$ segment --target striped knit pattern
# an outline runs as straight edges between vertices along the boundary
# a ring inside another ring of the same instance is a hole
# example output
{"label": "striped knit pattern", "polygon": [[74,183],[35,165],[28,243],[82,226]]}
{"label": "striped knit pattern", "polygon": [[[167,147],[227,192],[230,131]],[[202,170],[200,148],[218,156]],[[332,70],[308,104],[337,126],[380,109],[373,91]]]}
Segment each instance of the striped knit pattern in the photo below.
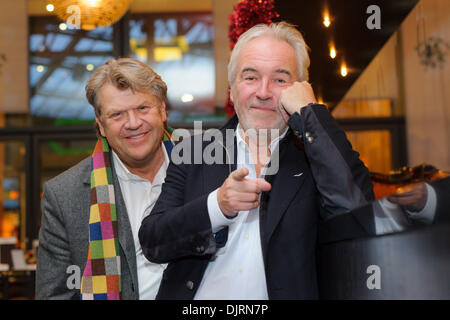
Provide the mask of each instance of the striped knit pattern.
{"label": "striped knit pattern", "polygon": [[110,159],[109,146],[105,138],[101,138],[96,145],[91,160],[91,200],[89,226],[89,249],[87,262],[83,274],[81,284],[81,298],[84,300],[120,300],[121,284],[120,255],[118,239],[118,230],[114,190]]}

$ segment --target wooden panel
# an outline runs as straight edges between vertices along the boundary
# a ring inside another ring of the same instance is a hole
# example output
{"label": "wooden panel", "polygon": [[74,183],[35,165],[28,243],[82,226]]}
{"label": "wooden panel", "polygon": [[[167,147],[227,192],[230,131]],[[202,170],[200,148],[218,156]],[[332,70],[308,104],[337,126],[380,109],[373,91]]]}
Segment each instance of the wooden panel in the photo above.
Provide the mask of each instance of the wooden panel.
{"label": "wooden panel", "polygon": [[0,54],[6,55],[6,61],[2,63],[0,78],[0,112],[15,113],[23,113],[28,112],[28,32],[27,0],[15,0],[13,1],[0,1]]}
{"label": "wooden panel", "polygon": [[214,41],[214,49],[215,71],[216,83],[215,106],[224,106],[226,102],[228,94],[227,90],[228,86],[227,68],[229,60],[230,52],[228,33],[229,24],[230,22],[228,16],[233,13],[233,8],[236,3],[238,3],[238,0],[230,0],[226,1],[220,0],[212,0],[213,4],[213,12],[215,36]]}
{"label": "wooden panel", "polygon": [[372,100],[344,100],[339,104],[339,108],[335,108],[333,111],[333,116],[336,118],[351,118],[374,117],[388,117],[392,116],[392,112],[391,101],[387,99],[374,99]]}
{"label": "wooden panel", "polygon": [[434,37],[440,38],[450,44],[450,0],[421,0],[402,25],[404,66],[405,92],[407,123],[407,130],[409,165],[413,166],[425,162],[433,165],[442,170],[450,171],[450,89],[450,56],[447,52],[444,63],[434,68],[424,66],[420,63],[420,58],[415,49],[419,42],[423,42],[425,38]]}
{"label": "wooden panel", "polygon": [[356,131],[346,132],[347,136],[353,147],[353,149],[360,153],[360,158],[369,169],[371,172],[388,173],[392,168],[391,139],[389,130],[377,130],[375,131]]}

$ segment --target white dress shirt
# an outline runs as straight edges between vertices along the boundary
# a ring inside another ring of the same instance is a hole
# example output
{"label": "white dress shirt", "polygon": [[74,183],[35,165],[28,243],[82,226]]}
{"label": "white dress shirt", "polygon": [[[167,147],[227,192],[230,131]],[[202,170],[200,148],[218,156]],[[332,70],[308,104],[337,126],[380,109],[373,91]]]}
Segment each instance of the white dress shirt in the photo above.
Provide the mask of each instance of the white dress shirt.
{"label": "white dress shirt", "polygon": [[133,236],[136,253],[137,272],[139,288],[139,299],[146,300],[155,299],[160,283],[162,276],[167,264],[158,264],[148,261],[143,254],[138,237],[138,233],[142,220],[149,215],[157,200],[161,192],[161,188],[166,176],[166,171],[169,164],[169,159],[167,153],[163,144],[162,147],[164,154],[164,162],[155,176],[152,183],[130,172],[119,158],[116,153],[112,150],[114,167],[119,181],[122,194],[127,210]]}
{"label": "white dress shirt", "polygon": [[[228,239],[226,245],[218,250],[214,261],[210,261],[205,272],[194,299],[199,300],[212,299],[233,300],[267,300],[268,296],[261,244],[259,224],[259,207],[248,211],[240,211],[234,219],[228,219],[223,215],[218,204],[217,189],[208,195],[207,205],[213,233],[228,225]],[[237,170],[246,166],[249,170],[248,178],[257,178],[254,163],[248,145],[241,137],[238,124],[236,131],[237,153]],[[272,154],[279,142],[286,134],[287,128],[282,135],[271,142],[269,148]],[[261,171],[261,178],[266,168]]]}

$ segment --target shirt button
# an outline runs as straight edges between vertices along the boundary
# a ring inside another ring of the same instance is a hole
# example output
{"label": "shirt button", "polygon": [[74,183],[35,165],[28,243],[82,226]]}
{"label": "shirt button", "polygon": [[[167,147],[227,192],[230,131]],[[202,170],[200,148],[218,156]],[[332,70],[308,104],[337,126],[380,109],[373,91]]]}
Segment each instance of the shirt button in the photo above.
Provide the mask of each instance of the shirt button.
{"label": "shirt button", "polygon": [[241,267],[238,271],[240,272],[238,273],[242,273],[243,271],[243,269]]}
{"label": "shirt button", "polygon": [[247,240],[249,238],[249,234],[245,234],[246,235],[244,236]]}
{"label": "shirt button", "polygon": [[194,285],[193,281],[190,281],[190,280],[186,282],[186,286],[189,290],[193,290],[194,286]]}
{"label": "shirt button", "polygon": [[314,138],[310,136],[308,137],[307,138],[307,139],[310,144],[313,143],[314,139]]}

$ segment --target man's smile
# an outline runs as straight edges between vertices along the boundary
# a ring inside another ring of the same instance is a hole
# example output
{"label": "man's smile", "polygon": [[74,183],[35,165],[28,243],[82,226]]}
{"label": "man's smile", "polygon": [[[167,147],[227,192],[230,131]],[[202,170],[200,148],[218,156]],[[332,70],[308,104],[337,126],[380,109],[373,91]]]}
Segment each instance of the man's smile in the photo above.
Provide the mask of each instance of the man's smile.
{"label": "man's smile", "polygon": [[264,112],[276,112],[276,109],[273,108],[268,106],[251,106],[250,109],[253,109]]}
{"label": "man's smile", "polygon": [[150,131],[146,131],[148,132],[145,132],[133,135],[129,135],[125,137],[125,139],[132,140],[140,139],[141,138],[147,135]]}

